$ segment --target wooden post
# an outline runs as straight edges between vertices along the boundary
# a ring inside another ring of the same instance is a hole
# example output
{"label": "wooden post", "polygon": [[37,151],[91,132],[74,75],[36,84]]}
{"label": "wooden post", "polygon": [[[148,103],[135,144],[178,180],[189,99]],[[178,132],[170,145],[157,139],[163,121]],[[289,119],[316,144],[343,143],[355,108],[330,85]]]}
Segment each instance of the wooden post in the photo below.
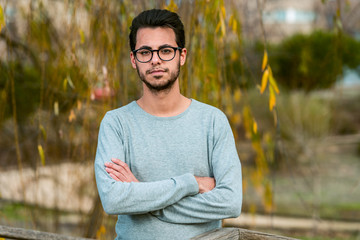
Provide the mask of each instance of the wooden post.
{"label": "wooden post", "polygon": [[20,228],[16,228],[5,226],[0,225],[0,238],[12,239],[16,239],[25,240],[25,239],[30,240],[89,240],[91,239],[72,237],[59,234],[50,233],[32,230],[29,230]]}
{"label": "wooden post", "polygon": [[297,240],[294,238],[292,238],[265,233],[239,228],[219,228],[221,229],[216,229],[205,233],[200,235],[190,239],[194,240]]}

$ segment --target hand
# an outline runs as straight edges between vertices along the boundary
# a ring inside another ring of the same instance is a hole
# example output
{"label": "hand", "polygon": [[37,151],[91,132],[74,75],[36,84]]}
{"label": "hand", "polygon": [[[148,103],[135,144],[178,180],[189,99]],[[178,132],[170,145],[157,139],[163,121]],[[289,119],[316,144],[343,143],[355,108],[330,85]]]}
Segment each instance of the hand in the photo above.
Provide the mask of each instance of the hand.
{"label": "hand", "polygon": [[210,177],[199,177],[195,176],[195,178],[199,186],[199,193],[203,193],[211,191],[216,186],[216,182],[214,178]]}
{"label": "hand", "polygon": [[114,180],[124,182],[139,182],[135,177],[131,171],[127,164],[118,159],[112,158],[112,163],[110,162],[105,163],[105,169]]}

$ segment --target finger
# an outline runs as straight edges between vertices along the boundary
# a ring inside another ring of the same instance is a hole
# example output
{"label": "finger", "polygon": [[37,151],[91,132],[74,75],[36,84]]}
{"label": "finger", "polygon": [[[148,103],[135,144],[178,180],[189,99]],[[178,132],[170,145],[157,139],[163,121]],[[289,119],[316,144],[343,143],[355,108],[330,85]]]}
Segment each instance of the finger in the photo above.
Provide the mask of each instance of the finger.
{"label": "finger", "polygon": [[116,166],[116,164],[108,163],[106,164],[105,165],[105,169],[108,173],[113,172],[118,172],[125,171],[120,168],[122,167]]}
{"label": "finger", "polygon": [[112,161],[116,164],[120,166],[126,171],[129,173],[131,172],[130,168],[129,167],[126,163],[118,159],[113,158]]}
{"label": "finger", "polygon": [[121,181],[117,176],[112,173],[109,173],[110,177],[117,181]]}
{"label": "finger", "polygon": [[111,166],[118,171],[123,171],[121,170],[129,171],[126,168],[127,164],[118,159],[113,158],[111,159],[112,163],[107,163]]}
{"label": "finger", "polygon": [[114,158],[111,159],[113,163],[112,165],[116,165],[112,167],[122,175],[120,177],[118,173],[117,175],[119,179],[120,178],[123,182],[139,182],[133,174],[128,165],[124,162],[118,159]]}
{"label": "finger", "polygon": [[113,169],[114,169],[114,170],[119,172],[124,171],[123,167],[122,167],[119,165],[115,163],[110,162],[106,162],[108,163],[105,163],[105,167],[107,167]]}
{"label": "finger", "polygon": [[107,167],[105,168],[108,173],[114,176],[120,181],[124,182],[128,182],[126,174],[126,172],[118,171],[117,170],[112,168]]}
{"label": "finger", "polygon": [[116,158],[111,158],[111,161],[119,165],[120,165],[120,164],[122,161]]}

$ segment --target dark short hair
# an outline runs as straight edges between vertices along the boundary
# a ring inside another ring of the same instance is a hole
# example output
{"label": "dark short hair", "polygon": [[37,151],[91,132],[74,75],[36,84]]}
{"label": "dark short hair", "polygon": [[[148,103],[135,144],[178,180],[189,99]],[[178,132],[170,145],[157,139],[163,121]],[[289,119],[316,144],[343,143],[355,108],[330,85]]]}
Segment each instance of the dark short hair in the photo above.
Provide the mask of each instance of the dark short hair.
{"label": "dark short hair", "polygon": [[173,29],[176,38],[176,42],[179,47],[184,48],[185,46],[185,39],[184,26],[179,17],[176,13],[167,10],[157,9],[151,9],[153,10],[148,10],[141,12],[138,16],[133,19],[130,29],[129,39],[130,45],[131,50],[135,50],[137,31],[142,28],[148,27],[152,28],[159,27],[168,27]]}

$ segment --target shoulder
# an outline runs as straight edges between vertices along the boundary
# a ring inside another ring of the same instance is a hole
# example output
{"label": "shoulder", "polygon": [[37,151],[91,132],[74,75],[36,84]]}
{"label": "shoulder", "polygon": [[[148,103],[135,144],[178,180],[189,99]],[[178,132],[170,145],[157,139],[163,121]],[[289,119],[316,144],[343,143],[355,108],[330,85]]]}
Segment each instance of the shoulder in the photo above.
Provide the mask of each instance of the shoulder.
{"label": "shoulder", "polygon": [[130,114],[131,115],[135,107],[134,105],[136,104],[134,101],[132,102],[116,109],[111,110],[107,112],[106,113],[103,119],[103,121],[109,121],[123,118],[127,118]]}
{"label": "shoulder", "polygon": [[212,120],[219,121],[224,121],[228,122],[227,117],[223,111],[218,108],[208,104],[192,99],[193,103],[193,110],[203,118],[211,118]]}
{"label": "shoulder", "polygon": [[126,134],[126,130],[127,126],[131,121],[131,117],[133,110],[134,106],[133,106],[135,102],[132,102],[128,104],[119,108],[111,110],[107,112],[106,113],[101,121],[100,126],[100,135],[106,135],[110,134],[110,135],[114,133],[120,136]]}
{"label": "shoulder", "polygon": [[232,133],[231,127],[227,117],[223,111],[218,108],[205,103],[200,102],[195,100],[193,100],[194,105],[193,109],[195,113],[193,114],[197,115],[197,118],[201,124],[201,128],[202,127],[206,129],[214,135],[211,135],[217,139],[221,138],[224,136],[230,136]]}
{"label": "shoulder", "polygon": [[123,106],[116,109],[111,110],[107,112],[106,113],[103,118],[100,125],[105,126],[120,127],[128,122],[131,117],[134,107],[135,102],[132,102],[128,104]]}

